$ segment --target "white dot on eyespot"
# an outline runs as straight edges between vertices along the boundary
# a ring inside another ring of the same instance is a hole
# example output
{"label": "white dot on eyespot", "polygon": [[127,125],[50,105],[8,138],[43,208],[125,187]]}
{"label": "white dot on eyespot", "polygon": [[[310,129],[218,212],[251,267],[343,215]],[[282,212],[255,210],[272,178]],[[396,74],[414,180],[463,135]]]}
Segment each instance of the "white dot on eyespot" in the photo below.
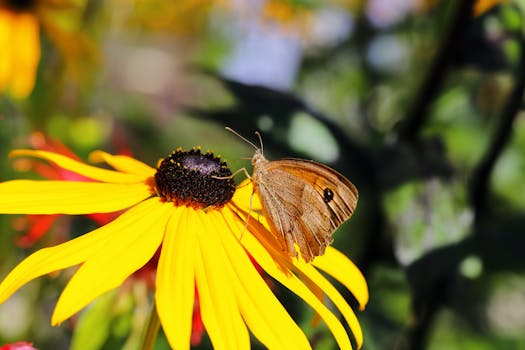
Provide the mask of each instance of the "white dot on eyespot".
{"label": "white dot on eyespot", "polygon": [[314,159],[324,162],[334,162],[339,156],[339,148],[334,138],[329,131],[324,125],[305,113],[298,113],[293,116],[290,127],[290,132],[288,136],[289,143],[293,148],[310,156]]}

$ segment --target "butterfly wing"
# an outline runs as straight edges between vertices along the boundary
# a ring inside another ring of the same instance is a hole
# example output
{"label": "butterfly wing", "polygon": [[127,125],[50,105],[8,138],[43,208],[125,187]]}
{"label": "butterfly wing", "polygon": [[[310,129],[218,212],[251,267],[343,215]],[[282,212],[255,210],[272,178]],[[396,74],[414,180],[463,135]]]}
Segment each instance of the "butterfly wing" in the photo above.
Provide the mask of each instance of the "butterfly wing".
{"label": "butterfly wing", "polygon": [[357,203],[358,193],[354,185],[343,176],[334,170],[320,163],[299,159],[284,159],[260,164],[259,168],[255,167],[253,176],[255,191],[259,194],[263,207],[263,211],[272,231],[279,239],[284,250],[292,256],[298,255],[293,244],[298,245],[305,260],[310,261],[316,256],[324,254],[325,247],[333,242],[332,233],[345,221],[352,215]]}

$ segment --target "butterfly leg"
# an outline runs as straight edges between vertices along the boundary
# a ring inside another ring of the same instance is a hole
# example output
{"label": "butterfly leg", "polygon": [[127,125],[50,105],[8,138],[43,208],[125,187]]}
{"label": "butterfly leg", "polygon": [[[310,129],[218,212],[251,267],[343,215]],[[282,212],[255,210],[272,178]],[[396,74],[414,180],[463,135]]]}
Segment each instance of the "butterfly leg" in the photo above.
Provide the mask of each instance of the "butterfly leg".
{"label": "butterfly leg", "polygon": [[221,180],[230,179],[234,177],[238,174],[242,172],[244,172],[245,176],[250,179],[251,179],[251,175],[247,172],[246,168],[242,167],[244,168],[239,169],[232,174],[228,176],[221,177],[217,176],[211,176],[212,178]]}

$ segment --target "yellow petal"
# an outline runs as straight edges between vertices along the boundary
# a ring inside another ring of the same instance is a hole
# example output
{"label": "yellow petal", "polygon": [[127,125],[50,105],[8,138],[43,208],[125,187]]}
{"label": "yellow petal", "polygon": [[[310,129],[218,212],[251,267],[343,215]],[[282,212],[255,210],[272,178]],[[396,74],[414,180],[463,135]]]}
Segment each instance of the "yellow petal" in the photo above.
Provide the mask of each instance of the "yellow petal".
{"label": "yellow petal", "polygon": [[[272,245],[262,246],[260,242],[251,234],[246,232],[242,234],[243,228],[239,226],[238,231],[241,236],[241,242],[247,250],[267,273],[294,293],[300,297],[314,309],[324,321],[330,330],[341,349],[351,349],[352,347],[350,340],[342,324],[337,318],[299,278],[291,272],[295,267],[287,260],[280,258],[279,253],[275,251],[276,247]],[[250,224],[250,230],[253,230],[257,222]],[[286,271],[283,266],[288,268]],[[260,235],[265,236],[262,232]]]}
{"label": "yellow petal", "polygon": [[214,349],[222,350],[249,349],[250,345],[249,334],[241,317],[232,286],[231,276],[223,271],[228,268],[224,250],[217,235],[225,230],[217,227],[221,222],[211,221],[203,211],[197,209],[189,218],[187,234],[196,234],[198,243],[195,259],[195,274],[201,309],[202,319],[213,345]]}
{"label": "yellow petal", "polygon": [[0,8],[0,47],[4,49],[2,54],[0,54],[0,92],[4,90],[8,85],[10,83],[12,71],[13,55],[11,48],[11,45],[13,45],[12,37],[13,23],[13,15],[8,11]]}
{"label": "yellow petal", "polygon": [[366,280],[361,272],[355,264],[347,257],[335,248],[329,246],[326,249],[325,254],[314,259],[313,264],[317,267],[333,277],[346,287],[351,292],[358,302],[362,311],[367,304],[369,297],[368,287]]}
{"label": "yellow petal", "polygon": [[80,214],[113,212],[127,208],[151,196],[150,187],[143,183],[129,184],[120,184],[89,182],[55,181],[14,180],[0,183],[0,213],[7,214]]}
{"label": "yellow petal", "polygon": [[168,223],[163,243],[157,271],[155,300],[159,317],[166,336],[171,347],[179,350],[190,349],[190,340],[192,329],[192,320],[195,290],[194,258],[196,250],[196,235],[189,230],[188,215],[187,211],[194,211],[185,207],[177,207]]}
{"label": "yellow petal", "polygon": [[97,255],[100,250],[107,244],[107,240],[111,238],[112,232],[119,231],[125,231],[132,227],[140,217],[144,211],[149,209],[155,203],[156,199],[151,199],[129,210],[110,223],[91,232],[57,246],[42,249],[34,253],[25,259],[12,270],[0,285],[0,303],[2,303],[21,287],[33,279],[48,273],[76,265],[85,261],[89,258]]}
{"label": "yellow petal", "polygon": [[253,187],[251,180],[245,180],[238,186],[232,199],[235,204],[241,209],[247,212],[251,212],[261,210],[262,208],[260,201],[258,197],[254,192]]}
{"label": "yellow petal", "polygon": [[89,160],[92,162],[105,162],[118,171],[130,174],[133,174],[145,177],[149,177],[154,176],[156,170],[148,165],[133,158],[127,156],[121,155],[112,155],[108,153],[101,151],[93,151],[89,156]]}
{"label": "yellow petal", "polygon": [[88,165],[84,163],[60,154],[46,151],[21,149],[12,151],[9,155],[14,157],[19,156],[29,156],[44,159],[57,165],[62,168],[84,176],[97,181],[116,183],[130,183],[143,182],[147,177],[140,175],[123,173],[116,171],[104,169]]}
{"label": "yellow petal", "polygon": [[70,317],[96,298],[102,294],[122,284],[124,280],[148,262],[161,244],[170,214],[173,210],[173,205],[169,203],[162,203],[156,198],[137,206],[133,212],[133,216],[127,215],[129,221],[127,225],[116,230],[109,232],[104,246],[100,247],[96,255],[89,257],[85,263],[80,267],[69,282],[59,298],[52,317],[52,324],[56,325]]}
{"label": "yellow petal", "polygon": [[[229,266],[233,267],[233,280],[232,287],[236,288],[235,292],[242,315],[249,328],[258,339],[269,349],[310,349],[310,345],[306,336],[277,299],[251,261],[246,252],[232,232],[241,228],[233,220],[238,221],[227,208],[222,219],[226,221],[229,228],[224,232],[219,232],[219,236],[229,262]],[[220,214],[210,213],[209,216],[217,216]],[[219,216],[216,220],[222,220]]]}
{"label": "yellow petal", "polygon": [[354,312],[344,298],[330,282],[323,276],[310,264],[301,259],[296,259],[294,264],[299,270],[302,276],[301,276],[303,280],[310,280],[321,289],[340,311],[350,328],[355,338],[358,348],[362,347],[363,340],[363,336],[361,328]]}
{"label": "yellow petal", "polygon": [[291,259],[282,249],[279,240],[275,235],[271,233],[265,218],[256,212],[242,209],[235,203],[230,202],[227,206],[231,211],[232,215],[236,215],[244,222],[242,232],[249,231],[257,235],[257,239],[266,249],[272,256],[275,263],[282,265],[283,261],[287,261],[285,265],[281,266],[283,270],[287,270],[287,265],[291,264]]}
{"label": "yellow petal", "polygon": [[27,13],[21,13],[17,15],[16,26],[12,34],[12,39],[15,47],[11,48],[16,56],[16,58],[13,63],[13,68],[16,73],[13,76],[11,88],[12,95],[17,98],[24,98],[32,91],[35,81],[37,68],[40,57],[39,26],[36,18],[33,14]]}

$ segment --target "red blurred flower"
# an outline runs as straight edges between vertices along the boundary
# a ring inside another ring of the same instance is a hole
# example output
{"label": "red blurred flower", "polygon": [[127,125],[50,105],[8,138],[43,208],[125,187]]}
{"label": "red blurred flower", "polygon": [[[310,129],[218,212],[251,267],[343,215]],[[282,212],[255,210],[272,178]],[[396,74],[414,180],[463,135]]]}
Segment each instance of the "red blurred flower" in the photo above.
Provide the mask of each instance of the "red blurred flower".
{"label": "red blurred flower", "polygon": [[0,350],[39,350],[31,346],[34,344],[27,342],[14,342],[16,343],[6,344],[0,347]]}

